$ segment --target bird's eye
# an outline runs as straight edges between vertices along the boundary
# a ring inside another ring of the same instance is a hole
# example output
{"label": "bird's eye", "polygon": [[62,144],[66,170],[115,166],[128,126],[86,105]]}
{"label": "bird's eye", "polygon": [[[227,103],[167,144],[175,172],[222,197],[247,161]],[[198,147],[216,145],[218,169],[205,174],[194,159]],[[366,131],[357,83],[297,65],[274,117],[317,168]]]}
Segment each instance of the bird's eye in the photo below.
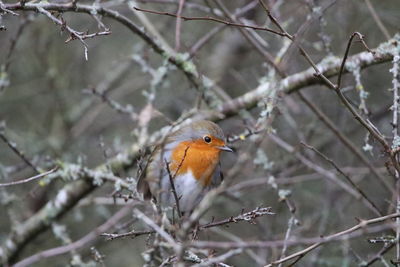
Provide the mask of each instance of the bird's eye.
{"label": "bird's eye", "polygon": [[211,141],[211,137],[208,136],[204,136],[204,138],[203,138],[206,143],[210,143],[212,140]]}

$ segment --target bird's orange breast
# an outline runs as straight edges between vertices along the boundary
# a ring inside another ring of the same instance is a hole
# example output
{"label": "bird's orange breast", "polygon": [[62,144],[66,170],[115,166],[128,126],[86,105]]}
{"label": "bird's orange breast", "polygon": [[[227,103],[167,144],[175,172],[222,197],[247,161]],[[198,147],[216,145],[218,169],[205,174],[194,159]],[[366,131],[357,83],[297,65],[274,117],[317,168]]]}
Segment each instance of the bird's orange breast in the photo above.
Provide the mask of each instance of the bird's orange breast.
{"label": "bird's orange breast", "polygon": [[182,142],[172,151],[171,160],[170,166],[171,174],[173,178],[191,171],[195,178],[202,183],[203,186],[208,186],[210,183],[216,167],[219,161],[220,149],[205,144],[203,140],[198,140],[196,141],[188,141]]}

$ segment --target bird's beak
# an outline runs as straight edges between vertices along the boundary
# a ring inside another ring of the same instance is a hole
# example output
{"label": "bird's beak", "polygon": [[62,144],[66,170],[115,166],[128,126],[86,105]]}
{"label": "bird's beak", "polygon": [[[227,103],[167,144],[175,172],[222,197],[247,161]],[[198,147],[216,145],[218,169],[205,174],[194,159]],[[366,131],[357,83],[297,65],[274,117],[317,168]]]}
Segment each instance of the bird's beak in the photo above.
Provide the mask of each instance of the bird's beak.
{"label": "bird's beak", "polygon": [[229,147],[225,145],[223,146],[219,146],[218,149],[229,152],[234,152],[233,149],[232,149]]}

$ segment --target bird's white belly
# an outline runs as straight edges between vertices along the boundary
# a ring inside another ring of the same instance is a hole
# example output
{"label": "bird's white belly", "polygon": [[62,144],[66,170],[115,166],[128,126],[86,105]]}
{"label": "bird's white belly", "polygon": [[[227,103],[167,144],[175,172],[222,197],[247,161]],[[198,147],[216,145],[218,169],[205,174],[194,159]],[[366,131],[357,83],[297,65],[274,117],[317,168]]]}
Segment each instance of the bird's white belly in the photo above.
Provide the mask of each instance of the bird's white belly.
{"label": "bird's white belly", "polygon": [[[198,205],[201,200],[205,194],[207,190],[202,184],[198,182],[190,171],[186,174],[180,175],[174,178],[174,184],[175,188],[179,201],[179,207],[181,212],[187,212],[193,210],[196,205]],[[169,205],[175,205],[176,203],[175,198],[171,192],[168,196]]]}

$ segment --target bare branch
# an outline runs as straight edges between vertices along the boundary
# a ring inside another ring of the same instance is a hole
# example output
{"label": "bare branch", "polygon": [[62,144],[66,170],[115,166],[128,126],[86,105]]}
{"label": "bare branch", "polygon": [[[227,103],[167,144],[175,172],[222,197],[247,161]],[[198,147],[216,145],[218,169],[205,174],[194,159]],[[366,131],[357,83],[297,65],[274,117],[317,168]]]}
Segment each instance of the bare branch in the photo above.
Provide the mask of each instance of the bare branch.
{"label": "bare branch", "polygon": [[155,233],[155,230],[139,231],[134,230],[129,232],[119,234],[103,233],[102,232],[101,236],[106,237],[107,240],[112,240],[121,238],[125,238],[129,237],[130,238],[134,238],[138,236],[151,234]]}
{"label": "bare branch", "polygon": [[2,12],[10,14],[15,16],[19,16],[19,14],[8,9],[2,1],[0,1],[0,12]]}
{"label": "bare branch", "polygon": [[266,215],[272,215],[276,214],[272,212],[270,207],[262,208],[258,207],[254,210],[240,215],[223,220],[202,225],[199,226],[199,229],[205,229],[217,226],[220,226],[225,225],[231,223],[235,223],[243,221],[251,222],[258,217]]}
{"label": "bare branch", "polygon": [[199,267],[206,266],[204,267],[216,265],[217,266],[229,266],[227,265],[222,265],[220,262],[224,261],[231,257],[239,254],[242,253],[243,250],[239,248],[240,249],[234,249],[227,252],[218,256],[208,259],[198,264],[193,265],[192,267]]}
{"label": "bare branch", "polygon": [[0,126],[0,139],[5,143],[6,143],[9,148],[19,157],[30,167],[38,174],[42,173],[41,172],[25,155],[25,153],[18,149],[17,145],[13,142],[8,139],[3,131],[3,126]]}
{"label": "bare branch", "polygon": [[[226,21],[221,19],[210,17],[193,17],[179,16],[179,18],[180,18],[186,21],[210,21],[224,24],[226,25],[240,27],[269,32],[282,36],[285,36],[285,34],[280,32],[275,31],[264,27],[258,26],[248,25]],[[167,12],[161,12],[144,9],[135,7],[135,10],[153,14],[170,16],[173,17],[178,17],[176,14],[174,14]]]}
{"label": "bare branch", "polygon": [[388,41],[390,38],[390,34],[386,27],[384,25],[382,21],[378,15],[370,0],[365,0],[366,6],[367,4],[368,9],[370,12],[378,27],[386,38]]}
{"label": "bare branch", "polygon": [[340,90],[341,84],[341,80],[342,76],[345,66],[346,61],[348,57],[349,52],[352,42],[355,37],[358,37],[359,39],[363,44],[367,51],[373,54],[374,54],[368,47],[365,43],[363,39],[363,35],[362,35],[358,32],[354,32],[351,36],[348,42],[344,56],[342,62],[338,76],[336,88],[338,89],[336,90]]}
{"label": "bare branch", "polygon": [[22,184],[27,183],[31,181],[39,179],[50,174],[55,172],[58,168],[59,167],[56,167],[52,169],[43,173],[36,175],[22,180],[12,181],[14,182],[4,183],[0,184],[0,187],[5,187],[9,186]]}

